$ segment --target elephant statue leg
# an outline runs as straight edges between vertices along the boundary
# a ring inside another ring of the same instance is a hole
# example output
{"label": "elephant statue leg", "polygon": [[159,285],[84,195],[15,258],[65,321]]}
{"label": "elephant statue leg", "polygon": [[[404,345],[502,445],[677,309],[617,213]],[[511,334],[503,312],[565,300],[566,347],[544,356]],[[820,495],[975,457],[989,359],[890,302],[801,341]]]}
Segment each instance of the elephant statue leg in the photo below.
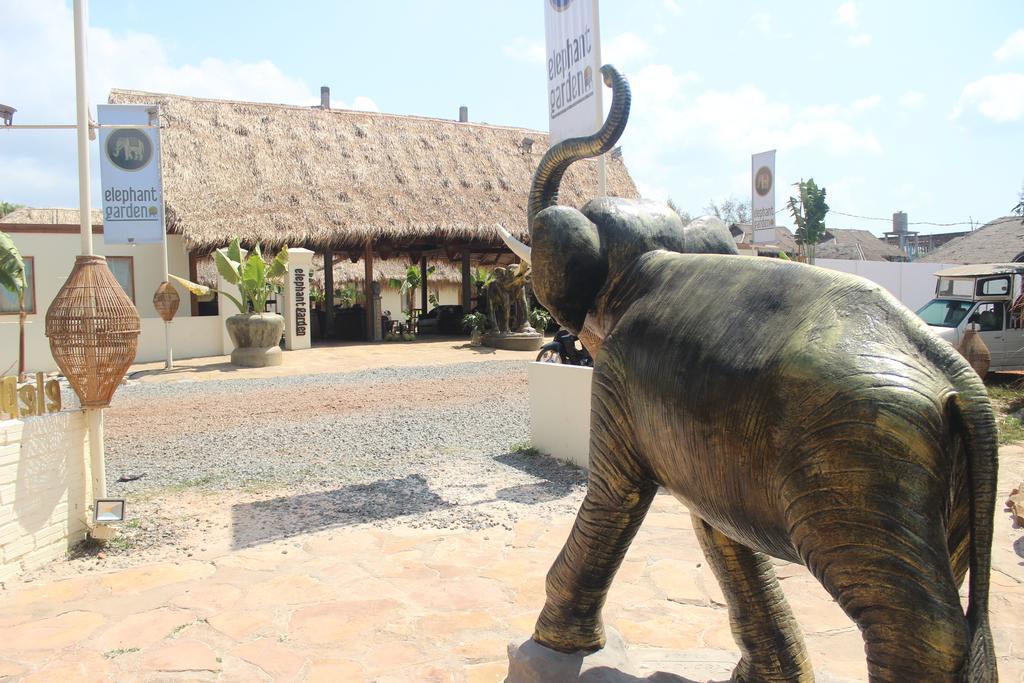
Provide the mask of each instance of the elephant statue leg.
{"label": "elephant statue leg", "polygon": [[547,647],[562,652],[593,651],[605,646],[605,637],[601,612],[612,581],[657,492],[657,484],[650,479],[641,460],[632,455],[633,449],[625,440],[629,430],[620,409],[606,390],[600,371],[596,371],[593,381],[590,452],[590,468],[587,491],[569,537],[546,578],[546,602],[535,628],[534,640]]}
{"label": "elephant statue leg", "polygon": [[694,528],[704,554],[718,581],[727,600],[733,636],[741,652],[741,658],[733,674],[733,680],[742,683],[764,682],[769,683],[809,682],[815,679],[800,629],[789,607],[776,576],[769,557],[734,541],[712,527],[697,516],[693,516]]}
{"label": "elephant statue leg", "polygon": [[[892,453],[856,454],[838,448],[827,454],[832,469],[804,468],[789,478],[784,497],[790,501],[787,512],[793,543],[806,565],[859,628],[864,639],[870,682],[927,681],[931,683],[958,683],[965,680],[969,640],[967,623],[957,590],[957,573],[962,577],[962,562],[953,567],[947,543],[946,521],[941,515],[924,512],[941,509],[938,500],[947,494],[931,468],[900,467]],[[888,491],[878,489],[877,472],[885,467],[895,471]],[[915,492],[916,498],[898,494],[898,489]],[[872,489],[858,484],[873,481]]]}

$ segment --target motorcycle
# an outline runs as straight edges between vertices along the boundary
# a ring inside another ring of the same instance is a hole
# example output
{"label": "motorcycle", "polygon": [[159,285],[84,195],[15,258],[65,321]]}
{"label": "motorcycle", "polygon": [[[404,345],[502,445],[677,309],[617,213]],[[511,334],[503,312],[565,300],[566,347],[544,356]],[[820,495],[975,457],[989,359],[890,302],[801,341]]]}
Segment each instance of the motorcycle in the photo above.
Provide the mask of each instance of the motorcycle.
{"label": "motorcycle", "polygon": [[576,336],[563,329],[559,329],[552,340],[542,346],[536,359],[537,362],[551,363],[592,367],[593,360],[590,354]]}

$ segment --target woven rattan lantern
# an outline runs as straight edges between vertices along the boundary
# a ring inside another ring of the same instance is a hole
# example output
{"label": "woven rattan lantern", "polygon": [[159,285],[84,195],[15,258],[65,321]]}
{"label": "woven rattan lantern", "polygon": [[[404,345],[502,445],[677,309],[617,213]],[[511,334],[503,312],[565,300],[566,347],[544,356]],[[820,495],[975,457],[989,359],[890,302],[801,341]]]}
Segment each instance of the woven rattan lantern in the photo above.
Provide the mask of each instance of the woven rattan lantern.
{"label": "woven rattan lantern", "polygon": [[158,286],[153,298],[153,303],[154,307],[164,321],[169,322],[173,319],[180,305],[180,297],[174,287],[169,282],[165,281]]}
{"label": "woven rattan lantern", "polygon": [[136,355],[140,330],[140,320],[136,308],[113,275],[103,256],[79,255],[68,279],[54,299],[45,316],[45,333],[49,339],[52,356],[78,396],[84,408],[99,408],[107,406]]}

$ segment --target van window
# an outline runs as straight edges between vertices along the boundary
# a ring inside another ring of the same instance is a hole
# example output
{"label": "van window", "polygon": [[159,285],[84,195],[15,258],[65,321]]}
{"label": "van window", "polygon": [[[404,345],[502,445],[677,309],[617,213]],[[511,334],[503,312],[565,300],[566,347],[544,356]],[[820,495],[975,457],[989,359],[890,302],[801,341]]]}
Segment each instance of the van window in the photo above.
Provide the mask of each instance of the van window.
{"label": "van window", "polygon": [[1004,307],[1004,302],[990,302],[979,304],[971,316],[972,321],[977,315],[978,329],[982,332],[1000,331],[1003,329]]}
{"label": "van window", "polygon": [[937,289],[937,295],[944,297],[952,296],[965,297],[971,297],[974,284],[973,280],[956,279],[948,278],[939,278],[939,283]]}
{"label": "van window", "polygon": [[926,324],[935,326],[948,327],[957,327],[967,314],[974,302],[966,301],[937,299],[931,301],[916,312]]}
{"label": "van window", "polygon": [[976,295],[981,296],[998,296],[1007,294],[1009,290],[1009,277],[1002,277],[1000,278],[988,279],[979,281],[977,287]]}

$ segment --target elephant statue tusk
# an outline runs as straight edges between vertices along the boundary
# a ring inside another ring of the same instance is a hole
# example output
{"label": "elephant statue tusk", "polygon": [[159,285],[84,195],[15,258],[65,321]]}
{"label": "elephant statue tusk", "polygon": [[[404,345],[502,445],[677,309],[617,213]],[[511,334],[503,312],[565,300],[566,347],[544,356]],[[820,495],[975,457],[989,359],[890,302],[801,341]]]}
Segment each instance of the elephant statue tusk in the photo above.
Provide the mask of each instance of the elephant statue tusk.
{"label": "elephant statue tusk", "polygon": [[531,264],[531,248],[517,239],[506,229],[501,224],[496,224],[496,228],[499,235],[512,252],[527,264]]}

